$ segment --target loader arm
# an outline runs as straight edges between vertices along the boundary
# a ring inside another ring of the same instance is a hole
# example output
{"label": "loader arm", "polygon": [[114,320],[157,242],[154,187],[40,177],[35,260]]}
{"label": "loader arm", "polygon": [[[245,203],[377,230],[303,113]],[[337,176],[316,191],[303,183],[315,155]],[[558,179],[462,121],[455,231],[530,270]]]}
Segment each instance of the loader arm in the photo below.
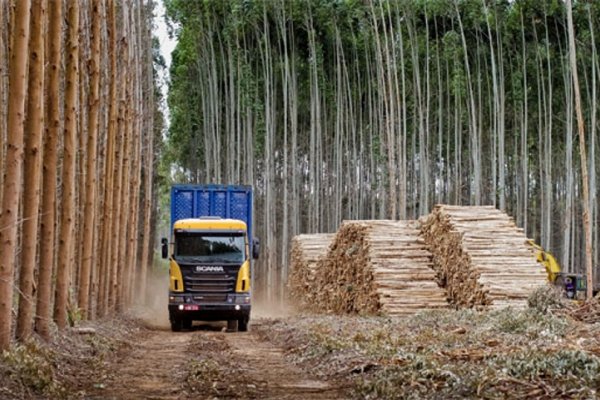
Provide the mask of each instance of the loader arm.
{"label": "loader arm", "polygon": [[555,284],[557,277],[561,274],[561,269],[560,265],[554,256],[546,251],[532,240],[528,240],[529,244],[535,249],[536,260],[544,266],[546,270],[548,277],[548,281]]}

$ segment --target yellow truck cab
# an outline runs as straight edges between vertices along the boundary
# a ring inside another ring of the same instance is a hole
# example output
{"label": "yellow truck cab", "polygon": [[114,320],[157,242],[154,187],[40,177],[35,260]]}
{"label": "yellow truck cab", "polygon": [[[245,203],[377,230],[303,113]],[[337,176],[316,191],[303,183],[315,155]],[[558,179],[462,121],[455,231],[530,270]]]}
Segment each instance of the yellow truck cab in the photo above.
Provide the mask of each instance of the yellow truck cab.
{"label": "yellow truck cab", "polygon": [[[251,268],[252,260],[258,257],[258,243],[251,241],[248,225],[244,220],[214,215],[177,219],[173,222],[170,242],[163,238],[163,257],[169,258],[169,301],[168,308],[172,331],[191,328],[193,320],[210,321],[227,321],[229,330],[247,331],[250,317],[251,305]],[[212,185],[185,185],[177,188],[193,195],[184,198],[183,203],[193,199],[197,202],[209,188],[213,192],[203,198],[210,203],[212,195],[227,192],[228,189],[236,194],[236,187]],[[182,202],[175,193],[171,201]]]}

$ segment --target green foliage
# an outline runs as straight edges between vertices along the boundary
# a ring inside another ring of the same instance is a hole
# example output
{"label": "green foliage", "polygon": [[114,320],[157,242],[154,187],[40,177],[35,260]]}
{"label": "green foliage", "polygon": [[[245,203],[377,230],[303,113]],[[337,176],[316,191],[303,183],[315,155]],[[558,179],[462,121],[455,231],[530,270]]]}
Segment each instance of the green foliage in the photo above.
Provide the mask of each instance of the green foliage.
{"label": "green foliage", "polygon": [[546,285],[538,288],[533,292],[532,292],[528,298],[528,306],[533,309],[543,314],[568,307],[568,300],[564,297],[564,293],[560,289],[550,285]]}
{"label": "green foliage", "polygon": [[564,335],[568,329],[568,322],[563,318],[550,316],[546,316],[536,310],[531,309],[523,311],[518,311],[508,308],[496,313],[491,328],[496,331],[503,333],[523,335],[533,338],[545,337],[552,338]]}
{"label": "green foliage", "polygon": [[567,349],[549,353],[545,353],[535,350],[521,352],[505,357],[497,357],[492,360],[497,368],[501,368],[505,373],[516,378],[532,380],[539,379],[561,380],[570,375],[574,375],[583,382],[589,384],[593,384],[600,381],[599,377],[600,371],[600,358],[592,354],[579,350],[571,350]]}
{"label": "green foliage", "polygon": [[2,374],[7,376],[12,380],[18,381],[25,392],[29,392],[53,398],[64,398],[66,395],[65,389],[55,380],[54,375],[55,354],[47,348],[34,341],[29,341],[26,343],[15,346],[10,351],[2,353],[0,360],[0,370]]}

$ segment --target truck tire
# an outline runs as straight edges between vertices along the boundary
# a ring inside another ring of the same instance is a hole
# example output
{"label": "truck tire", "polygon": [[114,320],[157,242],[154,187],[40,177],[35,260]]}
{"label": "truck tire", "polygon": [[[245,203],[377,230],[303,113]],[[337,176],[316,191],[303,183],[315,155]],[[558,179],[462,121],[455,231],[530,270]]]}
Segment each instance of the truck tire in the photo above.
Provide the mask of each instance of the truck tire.
{"label": "truck tire", "polygon": [[247,316],[245,316],[239,319],[238,320],[238,331],[240,332],[244,332],[248,331],[248,327],[249,317]]}
{"label": "truck tire", "polygon": [[238,329],[238,320],[228,320],[227,323],[227,332],[236,332]]}
{"label": "truck tire", "polygon": [[174,332],[179,332],[182,330],[183,326],[183,321],[180,319],[174,319],[172,320],[171,321],[171,330]]}

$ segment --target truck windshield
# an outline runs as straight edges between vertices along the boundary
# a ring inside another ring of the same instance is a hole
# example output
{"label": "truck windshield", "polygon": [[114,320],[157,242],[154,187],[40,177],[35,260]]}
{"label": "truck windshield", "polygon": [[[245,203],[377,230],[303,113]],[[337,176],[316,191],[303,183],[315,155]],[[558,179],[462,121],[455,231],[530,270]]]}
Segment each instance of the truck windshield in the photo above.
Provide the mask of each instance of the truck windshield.
{"label": "truck windshield", "polygon": [[176,258],[182,261],[195,262],[207,262],[242,263],[245,259],[245,238],[244,234],[222,233],[224,234],[208,233],[177,232],[176,236],[175,247],[175,254]]}

